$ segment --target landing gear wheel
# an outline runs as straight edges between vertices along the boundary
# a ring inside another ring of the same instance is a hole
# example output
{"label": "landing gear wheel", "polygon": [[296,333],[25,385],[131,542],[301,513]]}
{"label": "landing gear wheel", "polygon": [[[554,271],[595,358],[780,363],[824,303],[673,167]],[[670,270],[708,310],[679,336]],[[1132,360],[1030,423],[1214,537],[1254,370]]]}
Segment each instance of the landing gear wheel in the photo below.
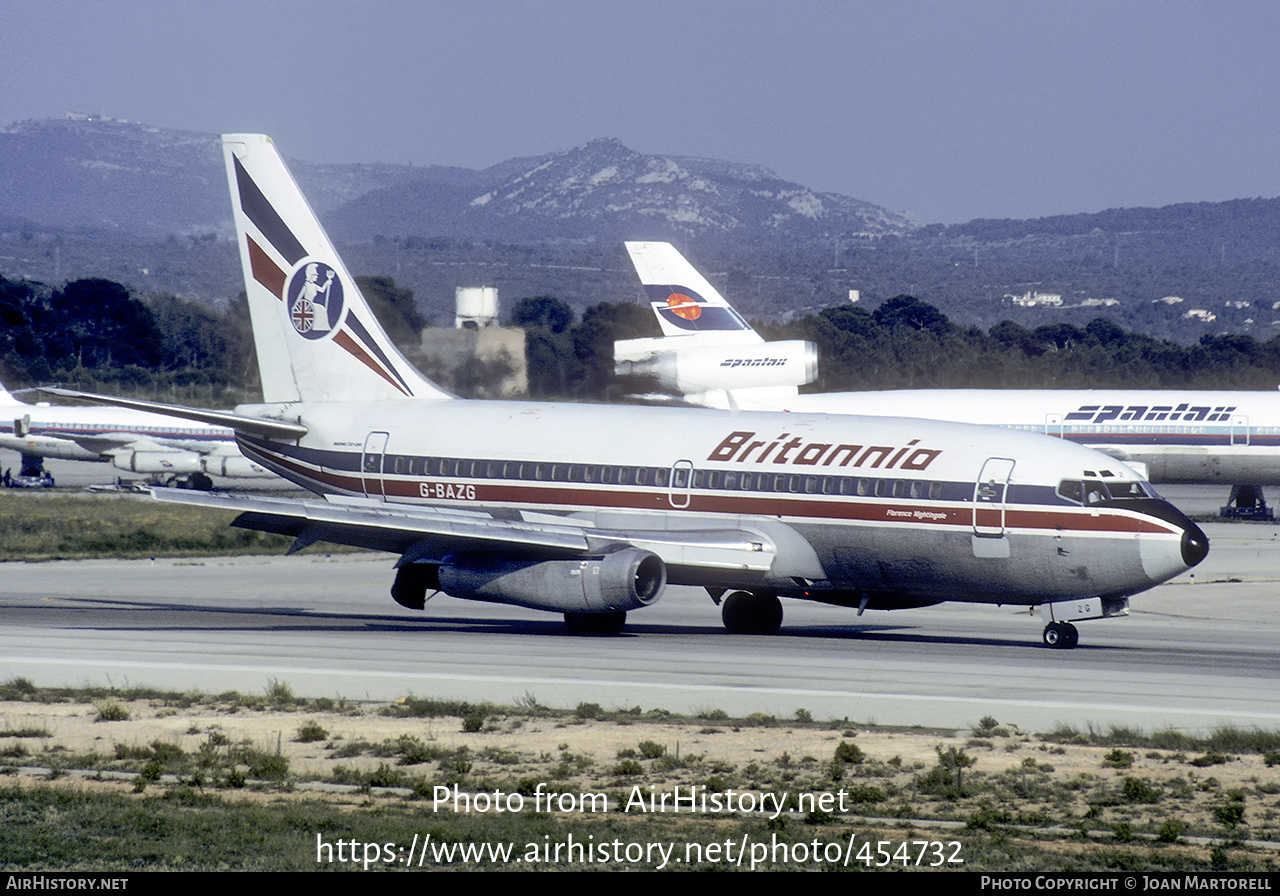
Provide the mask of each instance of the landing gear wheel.
{"label": "landing gear wheel", "polygon": [[612,636],[620,634],[625,626],[626,618],[626,611],[619,611],[607,613],[588,613],[566,612],[564,616],[566,627],[570,634],[579,635]]}
{"label": "landing gear wheel", "polygon": [[420,610],[424,609],[427,589],[439,589],[438,567],[433,565],[409,563],[398,569],[390,594],[397,603],[409,609]]}
{"label": "landing gear wheel", "polygon": [[1078,644],[1079,637],[1077,628],[1072,623],[1063,623],[1064,637],[1063,649],[1074,649]]}
{"label": "landing gear wheel", "polygon": [[774,634],[779,630],[783,617],[783,608],[778,598],[770,594],[755,594],[743,591],[738,591],[729,595],[722,604],[722,620],[725,627],[732,634]]}
{"label": "landing gear wheel", "polygon": [[1047,624],[1042,635],[1045,646],[1056,649],[1074,649],[1078,643],[1078,631],[1075,626],[1070,623],[1059,623],[1055,622]]}

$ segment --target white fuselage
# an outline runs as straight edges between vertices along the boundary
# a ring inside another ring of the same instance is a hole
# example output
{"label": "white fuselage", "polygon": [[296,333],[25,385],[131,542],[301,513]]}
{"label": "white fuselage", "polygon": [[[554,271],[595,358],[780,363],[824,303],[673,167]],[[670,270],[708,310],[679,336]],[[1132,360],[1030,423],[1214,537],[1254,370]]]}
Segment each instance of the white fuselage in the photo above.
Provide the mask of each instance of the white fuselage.
{"label": "white fuselage", "polygon": [[[1184,535],[1191,524],[1170,508],[1152,516],[1149,505],[1158,504],[1133,471],[1091,450],[1036,435],[916,419],[815,415],[739,414],[705,410],[444,400],[289,405],[287,415],[310,428],[297,444],[241,435],[244,453],[313,491],[395,504],[445,506],[495,514],[546,514],[587,527],[651,534],[664,530],[741,529],[759,532],[763,549],[777,554],[765,570],[682,563],[680,550],[657,548],[675,583],[764,588],[782,595],[856,605],[859,593],[897,606],[951,600],[1025,604],[1136,593],[1185,570]],[[1062,495],[1062,481],[1109,483],[1144,498],[1092,506]],[[259,417],[273,410],[262,406],[237,409]]]}
{"label": "white fuselage", "polygon": [[188,473],[202,471],[217,475],[260,477],[272,474],[246,461],[236,447],[232,430],[158,414],[111,407],[61,406],[44,403],[30,404],[12,401],[0,405],[0,447],[29,455],[67,460],[110,462],[125,470],[143,473]]}
{"label": "white fuselage", "polygon": [[1115,458],[1145,466],[1151,482],[1280,484],[1280,392],[1141,390],[896,390],[801,395],[785,403],[785,408],[799,412],[863,414],[891,413],[991,425],[1049,435],[1098,449]]}

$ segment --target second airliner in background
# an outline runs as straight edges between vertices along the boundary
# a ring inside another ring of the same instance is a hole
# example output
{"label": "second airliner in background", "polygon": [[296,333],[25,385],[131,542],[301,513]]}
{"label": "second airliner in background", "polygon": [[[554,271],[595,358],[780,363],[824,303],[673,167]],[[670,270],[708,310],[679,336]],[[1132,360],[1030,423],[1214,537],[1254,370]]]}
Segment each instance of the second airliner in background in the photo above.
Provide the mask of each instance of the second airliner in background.
{"label": "second airliner in background", "polygon": [[1261,485],[1280,485],[1280,392],[1171,390],[1024,390],[930,389],[800,394],[797,387],[816,379],[816,351],[809,342],[764,342],[711,284],[672,245],[658,242],[628,242],[626,246],[665,336],[616,343],[619,373],[648,373],[694,402],[710,406],[760,410],[907,416],[991,425],[1051,435],[1089,446],[1138,468],[1154,483],[1223,483],[1237,486],[1233,494],[1243,505],[1261,498]]}

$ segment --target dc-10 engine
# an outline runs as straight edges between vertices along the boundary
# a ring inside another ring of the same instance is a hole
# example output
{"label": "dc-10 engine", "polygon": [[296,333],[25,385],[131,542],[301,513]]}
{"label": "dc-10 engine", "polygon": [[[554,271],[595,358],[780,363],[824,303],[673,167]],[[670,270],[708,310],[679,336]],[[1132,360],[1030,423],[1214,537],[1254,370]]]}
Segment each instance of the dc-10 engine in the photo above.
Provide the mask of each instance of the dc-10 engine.
{"label": "dc-10 engine", "polygon": [[666,583],[666,566],[656,554],[635,548],[628,548],[596,558],[527,562],[495,560],[488,556],[463,556],[438,568],[439,590],[458,598],[504,603],[535,609],[563,612],[567,614],[615,614],[645,607],[657,601],[663,593]]}
{"label": "dc-10 engine", "polygon": [[203,463],[204,471],[209,474],[232,478],[274,478],[275,474],[270,471],[240,455],[210,455],[205,457]]}
{"label": "dc-10 engine", "polygon": [[195,453],[178,451],[161,451],[117,450],[110,453],[113,465],[118,468],[136,473],[151,474],[184,475],[202,472],[201,456]]}

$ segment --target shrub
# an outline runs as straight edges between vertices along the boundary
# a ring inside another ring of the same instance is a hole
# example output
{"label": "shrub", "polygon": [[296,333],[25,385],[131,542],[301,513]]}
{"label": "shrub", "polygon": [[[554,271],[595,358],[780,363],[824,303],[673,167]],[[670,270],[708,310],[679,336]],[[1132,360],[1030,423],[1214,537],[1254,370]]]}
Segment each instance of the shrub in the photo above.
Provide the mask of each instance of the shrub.
{"label": "shrub", "polygon": [[598,720],[604,718],[604,712],[600,704],[596,703],[580,702],[575,709],[574,714],[578,719],[587,720]]}
{"label": "shrub", "polygon": [[1122,793],[1125,800],[1131,803],[1155,803],[1161,799],[1162,794],[1160,789],[1145,779],[1131,776],[1126,776],[1122,783]]}
{"label": "shrub", "polygon": [[648,759],[656,759],[666,754],[666,749],[665,745],[650,740],[646,740],[638,743],[639,754],[641,758]]}
{"label": "shrub", "polygon": [[834,756],[835,761],[844,764],[861,764],[865,759],[865,753],[855,743],[844,741],[836,745]]}
{"label": "shrub", "polygon": [[101,722],[126,721],[130,720],[130,714],[127,708],[120,704],[112,701],[97,705],[97,712],[96,721]]}
{"label": "shrub", "polygon": [[310,743],[327,740],[329,734],[326,729],[314,720],[309,720],[299,727],[295,737],[295,741],[301,743]]}
{"label": "shrub", "polygon": [[1105,755],[1102,761],[1102,766],[1120,769],[1130,768],[1133,765],[1135,758],[1134,752],[1123,750],[1117,748],[1110,751]]}

